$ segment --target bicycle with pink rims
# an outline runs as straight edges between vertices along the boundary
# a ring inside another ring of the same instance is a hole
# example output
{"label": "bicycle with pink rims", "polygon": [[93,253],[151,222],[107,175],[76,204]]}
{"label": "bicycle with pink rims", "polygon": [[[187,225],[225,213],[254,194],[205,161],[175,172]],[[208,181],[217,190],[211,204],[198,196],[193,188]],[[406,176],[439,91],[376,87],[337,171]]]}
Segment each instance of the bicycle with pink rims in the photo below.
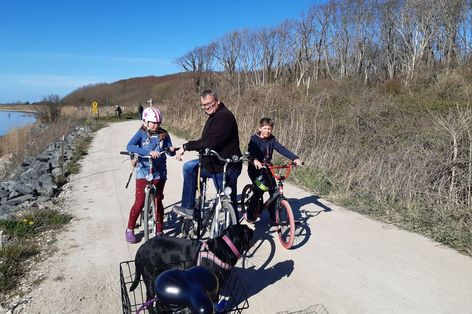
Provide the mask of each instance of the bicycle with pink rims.
{"label": "bicycle with pink rims", "polygon": [[[277,233],[281,244],[284,248],[289,249],[292,247],[295,237],[295,227],[296,223],[294,217],[292,209],[287,199],[284,195],[284,182],[290,175],[292,168],[296,166],[296,164],[290,161],[287,165],[279,165],[263,164],[263,171],[267,171],[267,173],[275,178],[277,182],[277,191],[267,200],[263,203],[262,197],[259,201],[257,206],[254,210],[254,218],[256,219],[261,213],[263,209],[268,209],[273,202],[276,202],[275,208]],[[241,195],[241,209],[244,217],[245,217],[255,190],[261,188],[253,184],[247,184],[243,189]]]}

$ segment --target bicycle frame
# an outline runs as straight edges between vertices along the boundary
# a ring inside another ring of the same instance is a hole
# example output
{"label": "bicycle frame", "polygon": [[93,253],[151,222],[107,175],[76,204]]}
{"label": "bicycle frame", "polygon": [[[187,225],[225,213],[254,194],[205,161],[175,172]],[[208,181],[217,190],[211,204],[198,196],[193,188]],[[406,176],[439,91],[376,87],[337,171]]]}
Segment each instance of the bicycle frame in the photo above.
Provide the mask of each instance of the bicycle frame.
{"label": "bicycle frame", "polygon": [[[296,165],[291,162],[286,165],[281,166],[277,166],[266,164],[263,167],[264,171],[271,171],[271,173],[277,182],[277,189],[269,199],[262,203],[262,197],[260,200],[261,207],[257,206],[254,209],[255,218],[257,218],[264,209],[268,209],[275,200],[275,221],[280,242],[285,248],[289,249],[293,244],[295,236],[295,221],[291,207],[284,195],[284,180],[287,179],[290,174],[292,167]],[[241,201],[242,209],[244,213],[246,212],[256,189],[260,189],[253,183],[245,186],[242,192]],[[278,170],[282,170],[285,169],[285,173],[280,175],[278,174]]]}
{"label": "bicycle frame", "polygon": [[[145,189],[145,202],[140,215],[140,222],[139,226],[143,226],[144,230],[144,238],[146,242],[151,236],[156,234],[156,227],[157,223],[156,219],[157,215],[156,192],[156,188],[153,183],[153,165],[152,158],[149,154],[147,156],[129,152],[125,152],[120,152],[120,154],[129,155],[135,157],[140,157],[147,160],[149,164],[149,171],[145,178],[147,182]],[[165,151],[161,151],[160,155],[166,152]],[[148,203],[152,201],[152,204]]]}
{"label": "bicycle frame", "polygon": [[[209,237],[213,238],[221,234],[224,228],[232,224],[237,223],[236,215],[232,206],[230,197],[231,189],[226,186],[227,164],[240,162],[247,157],[247,153],[241,157],[233,156],[233,158],[222,158],[215,150],[206,149],[200,153],[198,180],[199,202],[195,212],[193,224],[193,229],[198,231],[196,235],[197,239],[201,239],[208,227],[209,233]],[[207,206],[206,196],[207,188],[207,178],[201,179],[200,173],[201,169],[201,156],[215,156],[224,163],[222,183],[220,188],[217,187],[216,196],[208,202],[209,205]],[[188,229],[188,225],[182,228]]]}
{"label": "bicycle frame", "polygon": [[[272,176],[276,179],[277,183],[277,191],[265,202],[264,203],[264,208],[268,208],[272,203],[274,201],[278,199],[279,198],[284,198],[284,182],[288,177],[290,175],[293,164],[292,163],[288,163],[288,165],[280,166],[269,165],[265,166],[265,168],[270,170],[272,174]],[[275,172],[279,169],[286,169],[285,175],[279,175]]]}

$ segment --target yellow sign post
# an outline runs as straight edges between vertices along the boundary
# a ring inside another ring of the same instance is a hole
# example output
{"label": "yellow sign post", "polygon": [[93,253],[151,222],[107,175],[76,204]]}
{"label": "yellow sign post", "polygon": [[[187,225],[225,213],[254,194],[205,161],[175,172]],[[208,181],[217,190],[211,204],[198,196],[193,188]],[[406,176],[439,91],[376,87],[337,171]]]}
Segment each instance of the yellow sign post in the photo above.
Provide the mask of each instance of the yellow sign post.
{"label": "yellow sign post", "polygon": [[97,114],[97,119],[99,116],[99,108],[97,100],[96,102],[95,100],[92,104],[92,114]]}

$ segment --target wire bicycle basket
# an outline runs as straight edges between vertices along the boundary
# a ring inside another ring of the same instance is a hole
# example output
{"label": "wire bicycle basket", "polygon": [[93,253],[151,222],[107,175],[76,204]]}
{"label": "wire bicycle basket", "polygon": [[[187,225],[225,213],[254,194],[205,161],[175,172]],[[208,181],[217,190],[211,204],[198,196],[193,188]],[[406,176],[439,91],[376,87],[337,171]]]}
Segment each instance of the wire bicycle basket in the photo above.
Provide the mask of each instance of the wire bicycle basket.
{"label": "wire bicycle basket", "polygon": [[[141,313],[191,313],[188,308],[176,307],[170,307],[162,303],[158,300],[151,305],[152,309],[144,309],[146,301],[146,288],[143,279],[141,278],[138,285],[134,291],[129,291],[133,281],[135,273],[135,266],[134,261],[125,261],[120,263],[120,275],[121,299],[123,314],[132,314],[137,313],[139,309]],[[249,308],[249,304],[245,290],[242,282],[233,269],[228,274],[224,283],[220,288],[218,302],[215,306],[215,313],[242,313],[243,310]],[[187,269],[189,262],[185,261],[180,263],[171,265],[170,268]]]}

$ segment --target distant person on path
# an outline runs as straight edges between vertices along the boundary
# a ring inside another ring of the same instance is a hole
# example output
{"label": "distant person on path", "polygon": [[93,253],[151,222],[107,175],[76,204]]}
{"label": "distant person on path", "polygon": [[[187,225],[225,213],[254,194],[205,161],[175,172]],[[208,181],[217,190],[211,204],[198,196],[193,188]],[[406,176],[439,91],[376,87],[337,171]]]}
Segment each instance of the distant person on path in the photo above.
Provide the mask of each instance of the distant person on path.
{"label": "distant person on path", "polygon": [[[144,155],[152,156],[153,170],[153,183],[156,188],[156,236],[162,235],[164,229],[163,227],[164,209],[162,201],[164,197],[163,191],[167,176],[166,154],[173,156],[175,155],[175,149],[172,145],[172,141],[167,131],[161,128],[162,118],[160,111],[156,108],[146,108],[143,112],[143,123],[141,127],[131,139],[126,147],[127,151]],[[145,178],[149,171],[149,159],[138,158],[132,160],[133,167],[137,167],[136,174],[135,201],[130,211],[127,229],[126,230],[126,240],[130,243],[136,243],[136,238],[134,232],[136,222],[144,206],[145,198],[145,189],[147,182]],[[159,153],[167,150],[166,149],[170,150],[163,154]]]}
{"label": "distant person on path", "polygon": [[[301,165],[302,163],[301,159],[281,144],[278,141],[272,133],[274,124],[270,118],[265,117],[260,120],[258,132],[251,136],[248,146],[248,150],[251,162],[248,165],[248,174],[254,185],[260,188],[255,190],[253,195],[251,198],[245,218],[248,223],[255,223],[254,210],[258,204],[259,200],[267,189],[271,197],[277,190],[277,186],[275,180],[270,171],[262,168],[264,164],[270,164],[272,160],[274,150],[275,150],[285,157],[291,160],[297,165]],[[275,214],[275,202],[272,202],[269,208],[269,212],[271,224],[275,223],[276,219]],[[260,182],[264,182],[264,186],[259,186]],[[254,182],[261,176],[257,182]]]}
{"label": "distant person on path", "polygon": [[[211,90],[206,90],[200,95],[201,107],[208,117],[202,132],[201,139],[190,141],[184,144],[176,152],[176,157],[180,162],[185,151],[198,151],[207,148],[214,150],[225,158],[229,158],[235,155],[240,157],[241,153],[239,145],[238,126],[235,118],[233,114],[219,99],[217,94]],[[195,197],[197,185],[197,175],[199,160],[195,159],[186,162],[183,166],[183,174],[184,180],[182,193],[181,206],[174,206],[173,211],[179,214],[190,218],[193,217],[193,212],[195,205]],[[217,189],[222,189],[223,171],[223,163],[214,157],[208,156],[202,156],[201,178],[212,178]],[[232,190],[231,199],[236,209],[237,183],[237,179],[241,172],[242,168],[242,163],[228,165],[226,183]]]}
{"label": "distant person on path", "polygon": [[116,113],[119,118],[120,120],[121,118],[122,110],[120,106],[118,105],[116,105],[116,110],[115,108]]}
{"label": "distant person on path", "polygon": [[144,109],[142,105],[140,104],[139,103],[138,111],[139,115],[139,119],[142,120],[143,118],[142,119]]}

